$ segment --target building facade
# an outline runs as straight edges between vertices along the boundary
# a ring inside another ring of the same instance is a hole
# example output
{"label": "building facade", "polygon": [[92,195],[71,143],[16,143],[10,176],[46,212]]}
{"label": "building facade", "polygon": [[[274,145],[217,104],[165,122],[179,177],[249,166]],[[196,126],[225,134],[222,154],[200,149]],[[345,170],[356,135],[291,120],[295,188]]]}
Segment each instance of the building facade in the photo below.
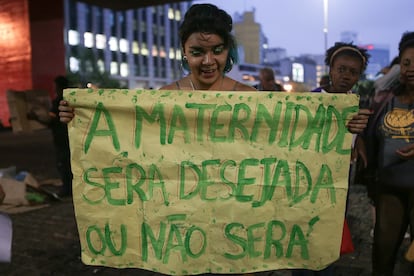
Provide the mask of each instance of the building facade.
{"label": "building facade", "polygon": [[256,22],[254,17],[255,11],[245,11],[242,15],[238,14],[234,15],[234,34],[238,44],[242,50],[242,57],[241,62],[251,64],[263,64],[263,49],[265,44],[267,44],[267,38],[263,35],[260,24]]}
{"label": "building facade", "polygon": [[367,44],[365,45],[360,45],[360,47],[367,49],[367,50],[370,55],[369,62],[365,71],[366,77],[368,79],[375,79],[379,72],[385,67],[389,65],[390,61],[390,52],[389,47],[385,45],[375,44]]}
{"label": "building facade", "polygon": [[[102,72],[108,72],[111,78],[118,80],[124,87],[141,89],[158,88],[181,77],[183,73],[181,66],[181,48],[178,33],[178,29],[182,19],[191,2],[183,2],[129,10],[115,11],[71,0],[65,0],[64,4],[65,20],[65,29],[64,33],[66,57],[66,65],[68,72],[84,75],[95,68]],[[88,83],[88,79],[83,79],[81,84]],[[89,60],[89,64],[84,60]]]}

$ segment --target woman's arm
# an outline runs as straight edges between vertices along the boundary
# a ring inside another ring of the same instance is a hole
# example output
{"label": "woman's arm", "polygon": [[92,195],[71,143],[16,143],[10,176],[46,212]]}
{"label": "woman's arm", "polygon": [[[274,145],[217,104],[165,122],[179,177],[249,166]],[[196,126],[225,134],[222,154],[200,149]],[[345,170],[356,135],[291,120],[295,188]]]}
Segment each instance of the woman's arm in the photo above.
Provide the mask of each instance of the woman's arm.
{"label": "woman's arm", "polygon": [[71,107],[70,107],[68,102],[64,100],[61,100],[59,103],[59,113],[60,121],[64,123],[68,123],[73,119],[74,115],[74,109]]}

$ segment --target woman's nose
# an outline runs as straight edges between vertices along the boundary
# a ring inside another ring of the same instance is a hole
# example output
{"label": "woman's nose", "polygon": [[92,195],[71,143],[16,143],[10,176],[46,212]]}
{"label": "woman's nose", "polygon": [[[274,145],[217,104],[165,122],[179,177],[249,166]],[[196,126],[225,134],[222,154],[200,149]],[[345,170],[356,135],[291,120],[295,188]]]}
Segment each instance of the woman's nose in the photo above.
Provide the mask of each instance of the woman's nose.
{"label": "woman's nose", "polygon": [[212,60],[212,56],[210,55],[213,55],[209,52],[207,52],[204,56],[203,60],[203,64],[210,64]]}

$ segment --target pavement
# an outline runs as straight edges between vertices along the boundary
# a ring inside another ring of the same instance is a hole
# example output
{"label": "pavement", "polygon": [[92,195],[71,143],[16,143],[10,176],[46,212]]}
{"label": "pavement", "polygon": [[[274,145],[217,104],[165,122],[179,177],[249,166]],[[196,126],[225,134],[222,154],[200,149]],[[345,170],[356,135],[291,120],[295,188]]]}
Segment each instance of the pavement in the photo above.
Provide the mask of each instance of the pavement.
{"label": "pavement", "polygon": [[[11,263],[0,263],[0,275],[114,275],[138,275],[147,276],[160,274],[138,269],[118,269],[105,267],[84,265],[80,259],[80,246],[74,212],[73,203],[70,197],[59,201],[49,200],[47,206],[39,209],[10,215],[13,225],[12,259]],[[49,130],[41,130],[27,134],[14,134],[9,131],[0,131],[0,169],[14,164],[18,170],[27,170],[40,180],[56,178],[57,174],[54,163],[53,146]],[[370,235],[371,225],[371,210],[364,186],[356,184],[350,187],[348,219],[355,247],[355,252],[343,256],[333,264],[336,275],[359,276],[366,276],[371,275],[371,257],[372,239]],[[404,254],[410,242],[407,238],[400,249],[394,275],[399,276],[409,275],[409,269],[411,264],[404,259]],[[264,272],[259,275],[274,276],[289,276],[290,272],[286,270]]]}

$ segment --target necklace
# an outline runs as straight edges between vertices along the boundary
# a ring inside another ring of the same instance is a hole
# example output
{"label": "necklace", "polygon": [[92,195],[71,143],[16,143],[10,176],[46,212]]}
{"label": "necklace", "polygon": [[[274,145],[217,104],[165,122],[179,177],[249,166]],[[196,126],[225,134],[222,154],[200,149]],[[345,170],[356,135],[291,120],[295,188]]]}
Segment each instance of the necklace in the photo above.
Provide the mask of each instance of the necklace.
{"label": "necklace", "polygon": [[194,92],[195,89],[196,91],[195,86],[191,78],[192,77],[189,78],[191,87]]}
{"label": "necklace", "polygon": [[[191,87],[193,91],[195,90],[199,90],[193,82],[191,78],[191,76],[189,79]],[[224,80],[224,77],[222,77],[220,87],[218,91],[221,91],[222,89],[223,84]]]}

